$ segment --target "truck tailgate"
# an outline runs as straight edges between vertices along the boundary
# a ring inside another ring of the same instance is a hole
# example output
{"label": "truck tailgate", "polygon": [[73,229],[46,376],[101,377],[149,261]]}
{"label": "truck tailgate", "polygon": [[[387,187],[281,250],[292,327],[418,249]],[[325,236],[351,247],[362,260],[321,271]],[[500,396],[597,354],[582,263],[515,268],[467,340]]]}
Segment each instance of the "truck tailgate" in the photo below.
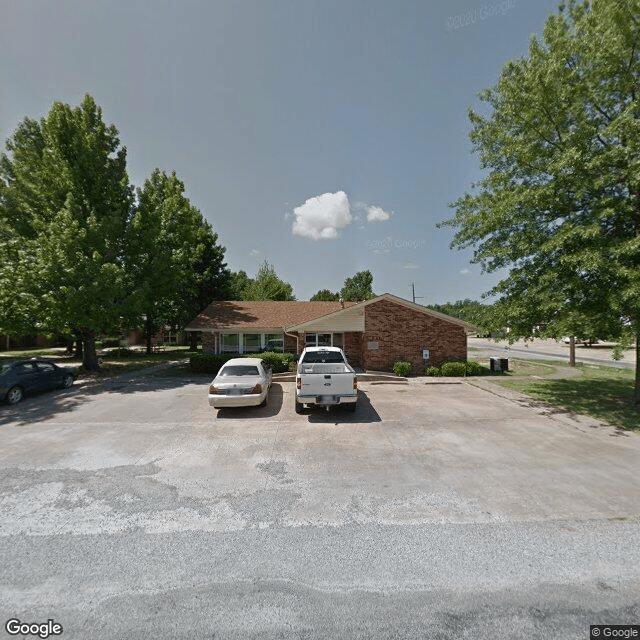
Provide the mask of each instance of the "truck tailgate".
{"label": "truck tailgate", "polygon": [[304,396],[327,396],[350,395],[354,394],[353,380],[355,375],[347,371],[341,373],[320,373],[306,374],[302,377],[299,395]]}

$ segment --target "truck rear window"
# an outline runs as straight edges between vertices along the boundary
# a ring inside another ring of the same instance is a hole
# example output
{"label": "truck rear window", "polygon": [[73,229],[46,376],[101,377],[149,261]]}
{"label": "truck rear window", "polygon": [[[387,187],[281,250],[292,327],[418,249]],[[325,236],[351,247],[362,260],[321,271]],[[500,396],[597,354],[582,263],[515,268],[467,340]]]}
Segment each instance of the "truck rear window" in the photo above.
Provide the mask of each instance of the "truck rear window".
{"label": "truck rear window", "polygon": [[323,363],[339,363],[344,364],[344,360],[342,356],[339,352],[321,351],[306,353],[303,362],[304,364]]}

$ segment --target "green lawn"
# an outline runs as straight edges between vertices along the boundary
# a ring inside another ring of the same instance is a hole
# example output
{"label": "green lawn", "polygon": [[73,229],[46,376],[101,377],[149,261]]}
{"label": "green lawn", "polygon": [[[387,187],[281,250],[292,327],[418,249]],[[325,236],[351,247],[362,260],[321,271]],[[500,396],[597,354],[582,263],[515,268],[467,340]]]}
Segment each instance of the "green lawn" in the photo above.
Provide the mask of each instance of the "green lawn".
{"label": "green lawn", "polygon": [[44,348],[42,349],[29,349],[5,351],[0,352],[0,361],[14,360],[19,359],[37,357],[45,357],[54,359],[64,353],[64,349],[48,348]]}
{"label": "green lawn", "polygon": [[[634,370],[602,366],[579,365],[573,369],[554,361],[555,377],[545,379],[544,373],[529,374],[538,378],[511,375],[495,376],[491,381],[518,391],[575,413],[588,415],[617,427],[630,430],[640,430],[640,412],[634,408],[633,398],[634,384]],[[515,361],[513,374],[521,368],[538,368],[538,361]]]}
{"label": "green lawn", "polygon": [[82,369],[80,361],[67,355],[64,348],[52,349],[34,349],[0,352],[0,361],[37,357],[44,357],[60,364],[74,365],[79,367],[79,379],[111,377],[126,372],[142,369],[166,362],[188,358],[191,353],[187,347],[179,347],[169,346],[162,351],[148,355],[142,351],[137,351],[133,354],[125,356],[115,356],[108,353],[104,354],[98,348],[98,356],[101,362],[100,371],[96,372],[89,372]]}

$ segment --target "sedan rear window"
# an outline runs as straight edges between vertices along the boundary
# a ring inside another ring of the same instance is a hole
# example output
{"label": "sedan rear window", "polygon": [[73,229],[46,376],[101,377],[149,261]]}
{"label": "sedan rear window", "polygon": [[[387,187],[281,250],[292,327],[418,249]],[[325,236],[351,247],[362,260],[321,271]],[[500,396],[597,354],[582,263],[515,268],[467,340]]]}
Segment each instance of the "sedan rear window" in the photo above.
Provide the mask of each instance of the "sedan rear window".
{"label": "sedan rear window", "polygon": [[260,375],[257,366],[247,365],[231,365],[225,367],[220,371],[218,375],[223,376],[256,376]]}

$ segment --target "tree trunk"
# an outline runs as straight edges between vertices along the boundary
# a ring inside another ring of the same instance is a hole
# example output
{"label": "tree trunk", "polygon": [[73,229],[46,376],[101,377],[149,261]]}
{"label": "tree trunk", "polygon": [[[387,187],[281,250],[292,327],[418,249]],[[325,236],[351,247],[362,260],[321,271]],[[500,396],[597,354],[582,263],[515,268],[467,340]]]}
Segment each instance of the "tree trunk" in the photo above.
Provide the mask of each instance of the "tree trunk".
{"label": "tree trunk", "polygon": [[638,329],[636,333],[636,357],[635,380],[635,387],[634,394],[635,408],[640,411],[640,329]]}
{"label": "tree trunk", "polygon": [[84,342],[83,365],[86,370],[91,371],[99,371],[99,366],[95,344],[95,333],[91,330],[87,330],[84,332],[84,337],[83,342]]}
{"label": "tree trunk", "polygon": [[187,333],[189,333],[189,338],[190,346],[189,351],[193,352],[197,351],[198,333],[199,332],[191,331]]}
{"label": "tree trunk", "polygon": [[75,336],[76,343],[74,357],[80,360],[84,360],[83,353],[83,338],[78,332]]}
{"label": "tree trunk", "polygon": [[576,363],[575,360],[575,337],[571,335],[569,346],[570,344],[569,361],[569,366],[574,367]]}
{"label": "tree trunk", "polygon": [[153,328],[154,326],[153,319],[150,314],[146,314],[145,327],[146,351],[147,355],[149,355],[152,353],[152,346]]}

